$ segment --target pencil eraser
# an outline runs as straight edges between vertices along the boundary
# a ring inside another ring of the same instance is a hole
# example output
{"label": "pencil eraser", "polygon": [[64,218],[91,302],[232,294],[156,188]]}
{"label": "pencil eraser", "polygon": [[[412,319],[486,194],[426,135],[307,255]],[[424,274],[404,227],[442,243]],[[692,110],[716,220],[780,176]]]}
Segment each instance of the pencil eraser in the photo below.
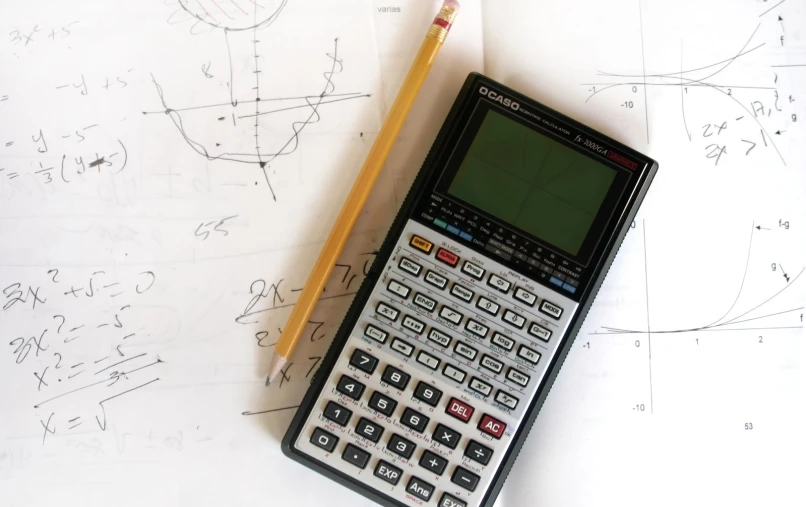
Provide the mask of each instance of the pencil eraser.
{"label": "pencil eraser", "polygon": [[460,7],[459,2],[456,0],[445,0],[443,4],[443,7],[448,7],[458,11]]}

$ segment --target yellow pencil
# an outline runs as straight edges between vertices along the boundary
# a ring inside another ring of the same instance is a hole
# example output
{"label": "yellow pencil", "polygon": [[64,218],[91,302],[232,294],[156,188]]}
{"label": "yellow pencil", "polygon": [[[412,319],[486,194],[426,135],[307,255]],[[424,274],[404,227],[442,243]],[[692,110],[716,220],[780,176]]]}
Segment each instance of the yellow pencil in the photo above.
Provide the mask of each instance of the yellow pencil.
{"label": "yellow pencil", "polygon": [[288,362],[343,248],[404,123],[419,91],[434,62],[460,7],[457,0],[446,0],[433,22],[380,131],[327,239],[310,275],[275,347],[266,382],[267,387]]}

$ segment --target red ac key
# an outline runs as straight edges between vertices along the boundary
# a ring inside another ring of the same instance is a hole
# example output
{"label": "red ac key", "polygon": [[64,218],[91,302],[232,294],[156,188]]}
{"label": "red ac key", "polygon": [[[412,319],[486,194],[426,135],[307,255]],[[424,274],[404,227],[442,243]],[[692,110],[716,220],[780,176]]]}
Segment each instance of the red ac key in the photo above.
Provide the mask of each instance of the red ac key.
{"label": "red ac key", "polygon": [[451,398],[448,403],[446,410],[446,413],[455,417],[463,422],[467,422],[473,414],[474,408],[460,401],[455,398]]}
{"label": "red ac key", "polygon": [[478,426],[478,429],[498,439],[502,436],[506,428],[506,424],[484,413]]}

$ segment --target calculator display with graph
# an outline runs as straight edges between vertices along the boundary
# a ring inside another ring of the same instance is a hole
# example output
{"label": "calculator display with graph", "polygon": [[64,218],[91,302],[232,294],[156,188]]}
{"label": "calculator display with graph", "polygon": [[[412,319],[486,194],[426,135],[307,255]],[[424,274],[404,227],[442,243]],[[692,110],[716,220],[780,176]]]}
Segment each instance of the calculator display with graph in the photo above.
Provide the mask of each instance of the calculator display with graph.
{"label": "calculator display with graph", "polygon": [[469,75],[381,249],[282,443],[286,455],[385,506],[435,505],[441,507],[492,506],[648,188],[658,163],[480,74]]}

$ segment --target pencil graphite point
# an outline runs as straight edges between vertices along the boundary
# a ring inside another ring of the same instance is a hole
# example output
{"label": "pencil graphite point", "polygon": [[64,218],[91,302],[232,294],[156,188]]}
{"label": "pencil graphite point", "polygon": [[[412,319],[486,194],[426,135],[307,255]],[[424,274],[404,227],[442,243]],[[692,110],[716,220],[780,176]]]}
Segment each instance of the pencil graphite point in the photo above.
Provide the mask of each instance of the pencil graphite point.
{"label": "pencil graphite point", "polygon": [[269,371],[268,375],[266,379],[265,386],[269,386],[274,379],[279,375],[287,363],[287,359],[276,353],[272,357],[270,364]]}

